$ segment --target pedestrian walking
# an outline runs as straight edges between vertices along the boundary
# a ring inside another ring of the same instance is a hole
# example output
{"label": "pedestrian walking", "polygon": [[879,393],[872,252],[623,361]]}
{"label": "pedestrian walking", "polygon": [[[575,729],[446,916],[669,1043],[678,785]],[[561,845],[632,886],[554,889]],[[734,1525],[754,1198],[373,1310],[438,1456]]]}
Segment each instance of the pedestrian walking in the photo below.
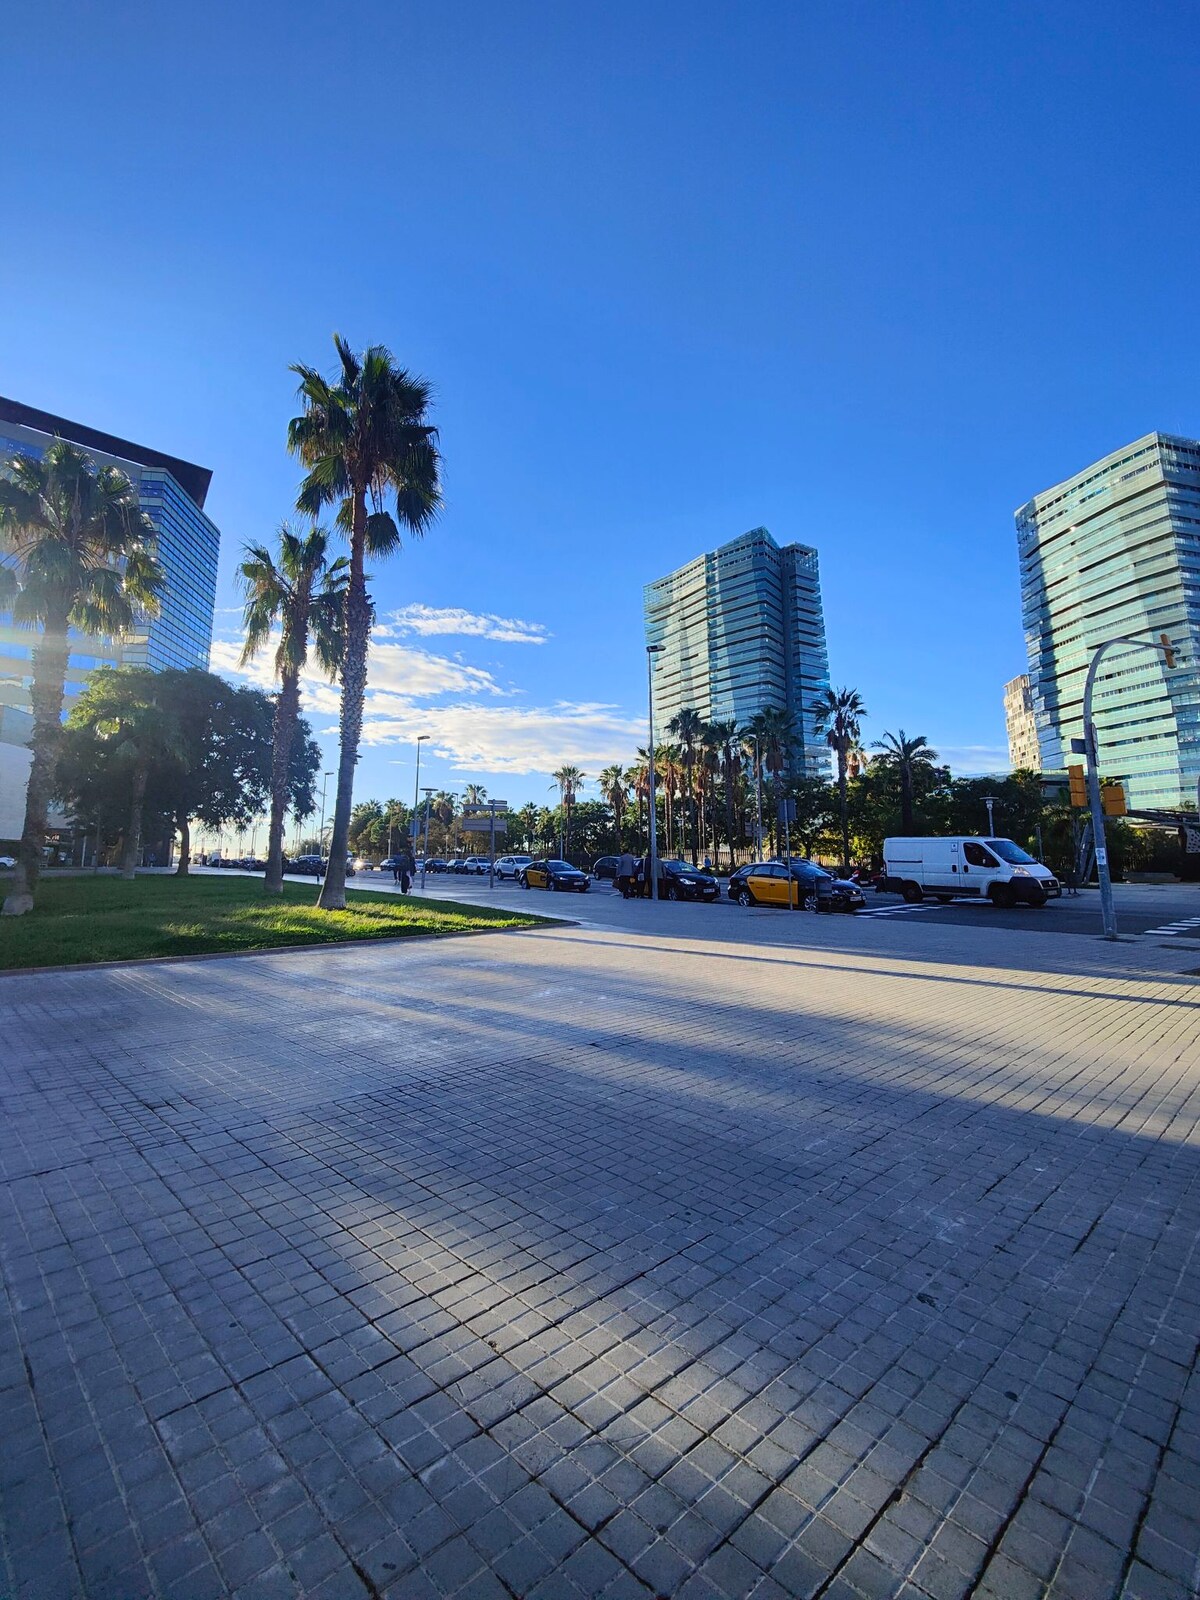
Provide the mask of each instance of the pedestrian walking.
{"label": "pedestrian walking", "polygon": [[399,880],[402,894],[407,895],[410,891],[415,865],[412,855],[406,848],[401,854],[399,869]]}
{"label": "pedestrian walking", "polygon": [[399,885],[401,881],[401,857],[394,856],[392,860],[393,880],[395,884]]}
{"label": "pedestrian walking", "polygon": [[637,862],[631,851],[625,851],[619,856],[616,885],[623,898],[628,899],[633,891],[636,884]]}

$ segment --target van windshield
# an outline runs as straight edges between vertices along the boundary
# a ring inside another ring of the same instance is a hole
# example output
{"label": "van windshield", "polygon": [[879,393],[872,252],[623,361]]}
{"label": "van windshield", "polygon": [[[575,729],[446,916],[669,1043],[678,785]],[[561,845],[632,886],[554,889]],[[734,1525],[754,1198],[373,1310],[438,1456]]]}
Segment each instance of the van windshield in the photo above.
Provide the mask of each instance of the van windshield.
{"label": "van windshield", "polygon": [[1009,840],[1005,839],[988,839],[984,842],[1000,859],[1010,864],[1035,864],[1035,858]]}

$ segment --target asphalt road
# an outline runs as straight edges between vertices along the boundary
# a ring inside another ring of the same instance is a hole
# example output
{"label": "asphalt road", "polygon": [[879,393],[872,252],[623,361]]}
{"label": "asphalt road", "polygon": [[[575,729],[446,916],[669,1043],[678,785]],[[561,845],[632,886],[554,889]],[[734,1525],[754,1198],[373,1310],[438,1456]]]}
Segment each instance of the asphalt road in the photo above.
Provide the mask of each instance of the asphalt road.
{"label": "asphalt road", "polygon": [[[1098,891],[1088,888],[1075,897],[1064,896],[1038,909],[1021,906],[1006,911],[987,903],[959,901],[942,906],[932,899],[911,907],[898,896],[868,894],[866,909],[856,914],[856,920],[911,924],[916,939],[922,926],[935,923],[1039,933],[1100,934],[1101,918]],[[525,909],[554,910],[565,916],[609,926],[639,925],[644,919],[644,903],[623,901],[608,883],[593,883],[587,895],[523,891],[512,881],[489,888],[486,876],[428,875],[424,892],[430,897],[520,905]],[[1158,937],[1164,942],[1200,941],[1200,884],[1117,884],[1114,889],[1119,931],[1123,936]],[[784,909],[736,907],[723,896],[716,905],[691,905],[685,909],[699,917],[719,917],[722,935],[729,935],[736,920],[787,917]],[[391,874],[367,870],[356,874],[349,887],[396,893]],[[316,890],[316,879],[297,877],[289,881],[311,883]]]}

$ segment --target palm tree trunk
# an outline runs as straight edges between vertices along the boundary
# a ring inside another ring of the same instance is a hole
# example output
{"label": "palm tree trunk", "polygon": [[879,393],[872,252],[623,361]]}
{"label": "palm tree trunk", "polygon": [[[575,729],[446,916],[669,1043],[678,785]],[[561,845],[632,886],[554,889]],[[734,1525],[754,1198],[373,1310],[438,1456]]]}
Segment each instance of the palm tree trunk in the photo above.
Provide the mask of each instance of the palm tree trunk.
{"label": "palm tree trunk", "polygon": [[691,860],[694,870],[697,865],[698,852],[697,847],[697,813],[694,781],[693,760],[690,754],[686,766],[686,773],[688,793],[689,837]]}
{"label": "palm tree trunk", "polygon": [[264,892],[281,895],[283,886],[283,839],[292,746],[297,725],[299,706],[299,685],[297,672],[289,670],[283,673],[280,692],[275,708],[273,723],[273,750],[271,788],[271,811],[269,828],[267,866],[264,881]]}
{"label": "palm tree trunk", "polygon": [[905,835],[911,835],[914,829],[913,808],[913,788],[911,767],[907,763],[902,761],[901,766],[901,791],[902,825]]}
{"label": "palm tree trunk", "polygon": [[139,762],[133,773],[129,822],[126,831],[121,868],[121,877],[126,880],[134,880],[141,846],[143,806],[148,777],[148,769],[144,762]]}
{"label": "palm tree trunk", "polygon": [[178,877],[188,877],[189,873],[191,851],[190,838],[190,824],[186,812],[182,812],[176,819],[176,824],[180,837],[180,855],[175,874]]}
{"label": "palm tree trunk", "polygon": [[845,741],[840,741],[837,752],[838,764],[838,781],[842,844],[842,872],[848,871],[849,857],[848,797],[847,788],[847,754]]}
{"label": "palm tree trunk", "polygon": [[65,617],[48,620],[44,633],[34,650],[31,692],[33,720],[32,756],[26,793],[25,814],[12,885],[3,903],[3,916],[20,916],[31,910],[42,865],[48,815],[61,736],[61,717],[68,660],[67,621]]}
{"label": "palm tree trunk", "polygon": [[726,817],[730,867],[732,871],[734,864],[734,829],[735,825],[734,796],[732,774],[727,765],[724,773]]}
{"label": "palm tree trunk", "polygon": [[364,564],[367,518],[365,488],[354,487],[349,581],[346,594],[346,620],[340,713],[340,743],[336,797],[328,863],[317,904],[324,910],[346,909],[346,870],[354,777],[361,737],[367,675],[367,659],[371,622],[371,608],[366,589]]}

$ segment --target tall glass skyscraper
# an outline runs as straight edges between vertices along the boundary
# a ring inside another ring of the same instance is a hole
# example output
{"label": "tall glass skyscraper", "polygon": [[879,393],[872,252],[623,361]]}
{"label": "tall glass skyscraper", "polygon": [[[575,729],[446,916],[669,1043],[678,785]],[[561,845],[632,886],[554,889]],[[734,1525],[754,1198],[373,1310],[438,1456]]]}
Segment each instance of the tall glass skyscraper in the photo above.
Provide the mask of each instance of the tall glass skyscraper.
{"label": "tall glass skyscraper", "polygon": [[765,528],[758,528],[648,585],[644,589],[645,642],[663,646],[653,676],[655,729],[661,735],[676,712],[690,707],[708,721],[736,720],[740,725],[768,707],[791,712],[800,734],[791,765],[795,775],[828,776],[829,750],[813,726],[812,703],[830,683],[816,549],[796,543],[780,547]]}
{"label": "tall glass skyscraper", "polygon": [[[132,482],[157,534],[157,554],[166,574],[158,615],[141,621],[130,636],[118,642],[80,634],[72,636],[66,700],[81,690],[87,673],[100,665],[143,665],[158,670],[168,667],[207,667],[211,647],[220,534],[203,509],[211,478],[207,469],[14,401],[0,398],[0,463],[18,453],[40,456],[55,436],[75,443],[100,463],[118,466]],[[15,627],[10,616],[0,612],[0,703],[27,710],[34,636],[28,629]]]}
{"label": "tall glass skyscraper", "polygon": [[1016,513],[1024,622],[1033,708],[1044,771],[1062,770],[1070,759],[1070,739],[1083,737],[1082,702],[1086,673],[1095,648],[1115,635],[1135,634],[1152,640],[1165,631],[1177,649],[1179,664],[1169,671],[1159,651],[1114,649],[1106,654],[1092,699],[1103,776],[1124,780],[1131,808],[1176,809],[1182,801],[1195,801],[1200,768],[1200,692],[1195,671],[1200,652],[1200,442],[1153,432],[1036,497]]}

